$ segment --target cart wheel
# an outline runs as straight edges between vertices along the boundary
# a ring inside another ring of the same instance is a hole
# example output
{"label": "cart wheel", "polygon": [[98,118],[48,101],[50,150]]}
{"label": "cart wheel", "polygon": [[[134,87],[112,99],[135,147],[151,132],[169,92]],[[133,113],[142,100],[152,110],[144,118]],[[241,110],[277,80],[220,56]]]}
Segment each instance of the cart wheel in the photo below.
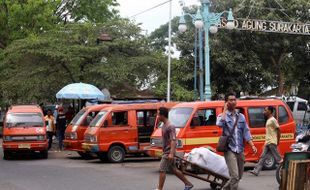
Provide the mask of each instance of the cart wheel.
{"label": "cart wheel", "polygon": [[214,183],[210,183],[210,187],[213,189],[215,189],[219,186],[218,185]]}

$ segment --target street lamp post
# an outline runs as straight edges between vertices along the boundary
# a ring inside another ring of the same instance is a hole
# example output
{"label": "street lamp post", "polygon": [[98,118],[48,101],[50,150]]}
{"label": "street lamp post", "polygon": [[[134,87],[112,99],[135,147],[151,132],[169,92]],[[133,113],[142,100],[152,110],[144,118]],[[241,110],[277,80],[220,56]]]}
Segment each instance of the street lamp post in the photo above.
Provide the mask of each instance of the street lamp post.
{"label": "street lamp post", "polygon": [[[205,79],[204,100],[209,101],[207,100],[211,100],[211,95],[210,72],[210,58],[209,35],[209,31],[212,33],[216,33],[218,30],[218,25],[220,25],[221,19],[221,18],[224,14],[228,14],[226,28],[230,30],[234,29],[235,25],[234,24],[234,20],[232,12],[232,9],[229,9],[229,11],[224,11],[220,13],[214,13],[209,11],[210,5],[210,0],[200,0],[202,5],[197,11],[196,15],[191,15],[187,13],[183,13],[181,17],[180,16],[179,27],[179,31],[181,32],[185,32],[187,28],[185,22],[184,15],[190,15],[194,21],[194,24],[197,29],[204,30],[205,40],[204,52],[205,54],[204,58],[205,66]],[[200,44],[202,44],[202,39],[200,36],[199,41],[200,39]],[[203,84],[203,82],[200,78],[200,83]]]}

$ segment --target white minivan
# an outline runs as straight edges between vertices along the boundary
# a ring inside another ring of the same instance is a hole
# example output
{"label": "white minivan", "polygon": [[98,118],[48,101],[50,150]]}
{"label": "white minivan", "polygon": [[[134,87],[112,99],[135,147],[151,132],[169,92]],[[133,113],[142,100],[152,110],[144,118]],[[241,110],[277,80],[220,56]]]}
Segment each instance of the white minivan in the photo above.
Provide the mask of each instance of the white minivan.
{"label": "white minivan", "polygon": [[293,114],[294,119],[297,125],[307,125],[309,124],[310,112],[310,108],[307,100],[297,97],[293,96],[295,97],[289,97],[285,100],[287,104],[290,108]]}

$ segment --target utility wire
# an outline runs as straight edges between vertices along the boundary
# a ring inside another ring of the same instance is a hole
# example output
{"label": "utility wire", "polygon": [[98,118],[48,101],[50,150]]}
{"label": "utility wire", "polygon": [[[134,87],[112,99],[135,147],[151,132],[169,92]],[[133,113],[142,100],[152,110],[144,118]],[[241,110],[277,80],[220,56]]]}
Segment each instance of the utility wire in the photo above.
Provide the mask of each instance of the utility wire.
{"label": "utility wire", "polygon": [[[288,15],[288,14],[281,10],[281,12],[291,20],[295,21],[297,21]],[[285,10],[281,4],[276,0],[274,0],[280,7],[280,8]]]}
{"label": "utility wire", "polygon": [[251,6],[250,10],[247,17],[245,18],[248,19],[251,13],[255,3],[255,1],[251,0],[250,2],[252,3]]}
{"label": "utility wire", "polygon": [[130,18],[132,18],[142,14],[149,11],[161,6],[165,4],[170,2],[171,1],[173,0],[168,0],[152,7],[138,13],[134,15],[129,17]]}

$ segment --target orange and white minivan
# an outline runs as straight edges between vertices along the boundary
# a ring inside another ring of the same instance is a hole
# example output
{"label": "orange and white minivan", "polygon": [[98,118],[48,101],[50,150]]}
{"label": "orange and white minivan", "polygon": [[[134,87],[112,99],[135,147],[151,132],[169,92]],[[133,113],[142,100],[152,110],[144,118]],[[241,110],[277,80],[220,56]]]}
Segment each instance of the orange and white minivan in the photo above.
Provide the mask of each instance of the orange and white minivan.
{"label": "orange and white minivan", "polygon": [[160,106],[171,107],[177,104],[172,102],[170,103],[149,103],[139,104],[117,105],[111,107],[107,107],[101,110],[91,123],[89,128],[86,131],[84,137],[84,142],[82,146],[85,151],[98,154],[99,159],[103,161],[107,159],[111,162],[122,162],[124,159],[126,154],[133,154],[144,153],[144,148],[150,145],[150,137],[153,132],[156,119],[157,111]]}
{"label": "orange and white minivan", "polygon": [[[191,102],[178,104],[171,109],[169,113],[169,121],[176,127],[177,143],[177,151],[188,153],[194,148],[204,146],[210,146],[216,149],[219,138],[222,134],[222,129],[216,125],[217,116],[223,112],[224,101],[208,101],[206,102]],[[265,100],[237,100],[237,111],[238,111],[244,114],[252,135],[254,144],[255,144],[258,150],[257,154],[253,155],[250,147],[246,144],[245,151],[245,157],[246,161],[258,161],[263,149],[265,141],[265,119],[263,113],[265,106],[273,106],[275,109],[274,116],[279,122],[281,133],[281,138],[279,148],[281,154],[290,151],[290,145],[295,142],[295,123],[289,108],[283,101],[274,99],[267,99]],[[151,148],[148,149],[147,154],[153,157],[160,157],[162,154],[162,134],[160,126],[153,132],[151,139]],[[276,162],[271,154],[265,162],[264,167],[266,169],[271,169],[275,167]]]}
{"label": "orange and white minivan", "polygon": [[64,144],[65,150],[76,151],[81,157],[86,158],[90,155],[82,149],[82,144],[84,141],[84,134],[86,130],[93,118],[104,108],[110,106],[114,106],[110,104],[99,104],[101,105],[96,105],[87,107],[80,110],[75,116],[72,120],[67,127],[65,131],[65,137]]}
{"label": "orange and white minivan", "polygon": [[31,105],[20,105],[18,106],[11,106],[8,110],[5,117],[4,121],[3,138],[3,147],[4,159],[9,159],[14,152],[39,152],[43,158],[48,158],[48,144],[46,136],[46,127],[42,110],[39,106]]}

